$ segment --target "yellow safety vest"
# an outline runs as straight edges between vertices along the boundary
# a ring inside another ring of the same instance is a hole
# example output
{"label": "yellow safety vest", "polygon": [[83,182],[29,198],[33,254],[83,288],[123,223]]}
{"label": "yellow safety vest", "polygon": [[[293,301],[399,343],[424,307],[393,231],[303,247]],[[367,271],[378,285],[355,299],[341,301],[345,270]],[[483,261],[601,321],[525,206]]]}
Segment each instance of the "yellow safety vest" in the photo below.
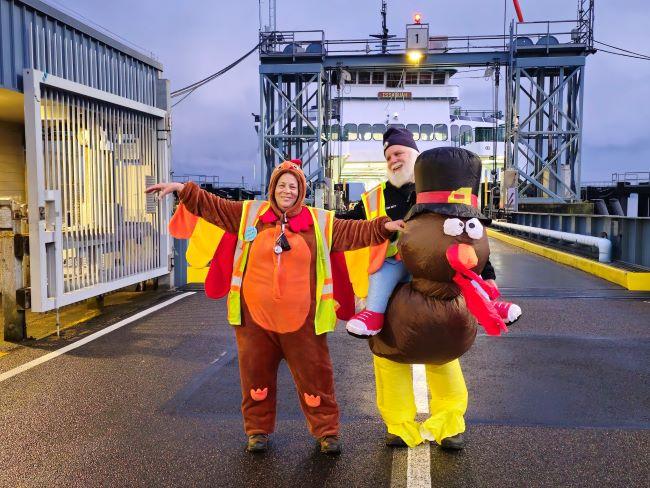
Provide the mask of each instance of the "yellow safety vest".
{"label": "yellow safety vest", "polygon": [[[330,256],[331,249],[334,212],[315,208],[307,207],[313,219],[317,250],[316,263],[316,297],[315,330],[317,335],[333,331],[336,324],[336,304],[333,294],[333,283]],[[251,242],[244,240],[244,235],[247,228],[255,227],[260,217],[269,208],[269,203],[260,201],[244,201],[235,253],[232,278],[227,302],[228,314],[228,322],[232,325],[241,325],[241,287]]]}

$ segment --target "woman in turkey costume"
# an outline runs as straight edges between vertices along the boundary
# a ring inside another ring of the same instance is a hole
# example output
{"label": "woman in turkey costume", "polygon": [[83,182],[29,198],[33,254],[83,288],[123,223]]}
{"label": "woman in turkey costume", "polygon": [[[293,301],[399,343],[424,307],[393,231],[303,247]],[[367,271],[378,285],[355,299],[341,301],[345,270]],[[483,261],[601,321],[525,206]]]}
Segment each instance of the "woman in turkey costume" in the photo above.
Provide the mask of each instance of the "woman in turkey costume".
{"label": "woman in turkey costume", "polygon": [[322,451],[329,454],[339,454],[339,412],[334,392],[333,372],[325,333],[333,331],[336,321],[330,253],[381,244],[400,228],[400,222],[385,217],[366,222],[335,219],[332,212],[305,206],[306,182],[298,161],[287,161],[276,167],[271,176],[267,201],[229,201],[201,189],[195,184],[164,183],[149,187],[148,192],[160,191],[162,195],[179,190],[180,205],[170,224],[170,232],[177,237],[190,237],[199,218],[225,231],[215,251],[206,281],[206,293],[215,298],[228,294],[228,321],[235,326],[242,393],[242,409],[245,430],[248,436],[247,449],[252,452],[265,452],[275,423],[278,367],[282,358],[287,361],[296,385],[300,403],[312,435],[319,440]]}

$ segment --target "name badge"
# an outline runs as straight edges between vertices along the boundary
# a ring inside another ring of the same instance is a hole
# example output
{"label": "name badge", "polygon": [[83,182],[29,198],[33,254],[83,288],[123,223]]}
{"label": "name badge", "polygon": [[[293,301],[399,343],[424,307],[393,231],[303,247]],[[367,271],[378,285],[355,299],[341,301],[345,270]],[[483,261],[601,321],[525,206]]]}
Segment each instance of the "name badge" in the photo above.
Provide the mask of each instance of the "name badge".
{"label": "name badge", "polygon": [[257,234],[257,230],[254,226],[250,226],[245,229],[244,236],[244,241],[248,242],[252,241],[256,238]]}

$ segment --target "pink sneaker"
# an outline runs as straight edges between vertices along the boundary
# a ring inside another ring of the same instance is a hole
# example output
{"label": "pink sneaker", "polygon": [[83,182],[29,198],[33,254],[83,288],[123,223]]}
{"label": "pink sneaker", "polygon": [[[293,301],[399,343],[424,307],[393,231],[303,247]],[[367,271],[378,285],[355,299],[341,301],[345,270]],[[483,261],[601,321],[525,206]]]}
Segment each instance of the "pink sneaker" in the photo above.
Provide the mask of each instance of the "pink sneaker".
{"label": "pink sneaker", "polygon": [[374,312],[365,309],[352,317],[346,324],[346,328],[349,333],[356,336],[366,337],[378,334],[382,330],[384,319],[384,314],[382,313]]}
{"label": "pink sneaker", "polygon": [[521,316],[522,312],[521,308],[517,305],[513,303],[502,301],[496,300],[491,303],[495,309],[506,324],[515,322]]}

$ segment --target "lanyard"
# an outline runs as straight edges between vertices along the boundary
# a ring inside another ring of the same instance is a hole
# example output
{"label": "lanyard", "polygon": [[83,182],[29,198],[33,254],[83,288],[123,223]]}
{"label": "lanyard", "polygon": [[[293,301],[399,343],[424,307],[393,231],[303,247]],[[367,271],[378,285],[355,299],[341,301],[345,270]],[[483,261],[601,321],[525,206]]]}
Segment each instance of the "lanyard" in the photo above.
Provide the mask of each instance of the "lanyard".
{"label": "lanyard", "polygon": [[274,252],[279,255],[283,252],[291,249],[290,245],[286,237],[285,232],[285,227],[287,220],[286,214],[283,214],[281,218],[281,232],[277,239],[275,243]]}

